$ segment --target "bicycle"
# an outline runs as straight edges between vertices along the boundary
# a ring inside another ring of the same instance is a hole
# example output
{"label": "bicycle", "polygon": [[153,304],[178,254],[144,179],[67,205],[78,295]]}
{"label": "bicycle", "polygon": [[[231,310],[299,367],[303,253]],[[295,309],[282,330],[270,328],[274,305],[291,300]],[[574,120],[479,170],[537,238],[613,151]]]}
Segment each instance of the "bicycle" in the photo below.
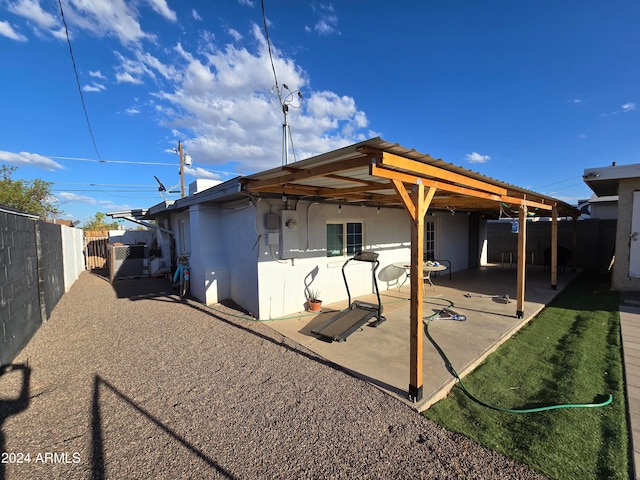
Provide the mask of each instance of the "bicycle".
{"label": "bicycle", "polygon": [[179,294],[182,299],[187,295],[189,291],[190,281],[190,276],[189,257],[186,255],[179,255],[177,262],[177,267],[173,277],[173,284],[178,286]]}

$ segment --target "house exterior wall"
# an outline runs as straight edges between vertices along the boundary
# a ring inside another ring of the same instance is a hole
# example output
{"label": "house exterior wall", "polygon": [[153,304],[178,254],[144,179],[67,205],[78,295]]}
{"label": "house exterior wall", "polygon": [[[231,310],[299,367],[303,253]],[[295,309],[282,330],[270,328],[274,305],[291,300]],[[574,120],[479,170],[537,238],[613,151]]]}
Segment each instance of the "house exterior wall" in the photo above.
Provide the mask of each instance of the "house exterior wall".
{"label": "house exterior wall", "polygon": [[190,256],[190,291],[192,295],[206,304],[217,303],[221,300],[229,297],[229,267],[225,257],[225,248],[223,232],[221,226],[221,213],[219,208],[196,205],[189,208],[189,228],[191,241]]}
{"label": "house exterior wall", "polygon": [[254,316],[258,317],[258,248],[256,244],[258,240],[256,221],[256,211],[254,206],[248,205],[246,201],[241,204],[231,205],[221,210],[221,229],[223,233],[223,249],[219,254],[218,260],[228,265],[228,291],[220,291],[219,296],[222,292],[227,296],[220,296],[218,301],[230,298],[246,309]]}
{"label": "house exterior wall", "polygon": [[640,279],[629,277],[629,262],[631,225],[633,206],[633,192],[640,190],[640,178],[632,178],[630,179],[621,179],[619,183],[618,192],[619,197],[618,204],[618,216],[616,236],[615,256],[615,260],[612,277],[612,289],[623,291],[640,291]]}
{"label": "house exterior wall", "polygon": [[468,268],[469,230],[469,217],[465,214],[460,214],[452,215],[447,212],[435,212],[432,218],[436,218],[438,222],[436,228],[437,239],[436,240],[436,259],[445,259],[451,261],[451,271],[453,272]]}
{"label": "house exterior wall", "polygon": [[[345,300],[347,295],[342,274],[342,267],[348,257],[327,257],[326,222],[363,222],[363,248],[378,252],[380,265],[378,272],[391,263],[405,261],[410,257],[410,227],[408,216],[403,210],[382,208],[379,214],[377,208],[344,205],[340,210],[337,205],[305,201],[289,202],[287,210],[283,201],[263,200],[256,205],[257,225],[259,240],[258,280],[259,288],[259,315],[261,319],[279,318],[305,309],[307,289],[317,290],[325,304]],[[346,273],[352,298],[374,292],[371,264],[351,261],[346,269]],[[267,214],[276,214],[281,218],[295,218],[297,222],[296,231],[291,233],[285,224],[275,229],[267,228],[265,219]],[[383,282],[378,282],[381,291],[389,287]],[[285,252],[284,247],[291,247]]]}
{"label": "house exterior wall", "polygon": [[[290,315],[305,309],[308,291],[317,290],[325,304],[347,300],[347,295],[342,274],[342,267],[349,256],[327,257],[327,222],[362,222],[364,249],[378,252],[380,264],[378,274],[386,267],[397,262],[407,262],[410,258],[410,217],[404,209],[367,207],[330,204],[301,200],[261,199],[219,205],[195,204],[186,211],[171,216],[171,226],[175,235],[176,253],[190,252],[191,278],[191,295],[206,304],[214,304],[230,298],[259,319],[272,319]],[[426,221],[435,223],[435,237],[436,258],[450,260],[453,272],[469,268],[469,215],[436,212],[426,217]],[[349,262],[346,272],[352,298],[374,292],[371,264],[359,262]],[[486,261],[486,224],[481,221],[478,247],[480,262]],[[397,281],[377,281],[380,291],[397,286]]]}

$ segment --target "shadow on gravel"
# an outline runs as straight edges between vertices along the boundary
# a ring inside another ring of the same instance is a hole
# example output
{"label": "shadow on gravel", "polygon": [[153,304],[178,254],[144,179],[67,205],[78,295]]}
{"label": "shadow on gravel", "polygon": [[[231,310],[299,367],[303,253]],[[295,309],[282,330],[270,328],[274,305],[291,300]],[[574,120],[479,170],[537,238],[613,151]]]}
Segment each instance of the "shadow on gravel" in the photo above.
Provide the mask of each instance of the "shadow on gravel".
{"label": "shadow on gravel", "polygon": [[100,376],[96,374],[94,381],[92,404],[91,435],[91,480],[97,480],[105,478],[105,462],[103,422],[100,406],[100,397],[101,387],[105,388],[143,417],[158,427],[165,433],[182,446],[190,451],[219,473],[227,478],[232,479],[237,478],[208,456],[201,450],[191,444],[147,411],[141,407],[134,401]]}
{"label": "shadow on gravel", "polygon": [[354,371],[349,370],[338,364],[309,352],[300,349],[259,332],[250,326],[261,322],[250,319],[248,313],[236,304],[232,302],[221,302],[226,307],[235,311],[229,317],[237,317],[238,320],[226,318],[223,313],[216,312],[212,307],[208,307],[195,301],[180,298],[168,279],[164,277],[154,278],[128,279],[113,282],[112,286],[118,298],[127,298],[133,301],[146,299],[164,302],[173,302],[182,303],[187,306],[204,313],[228,325],[236,328],[300,355],[310,360],[344,373],[374,385],[386,391],[402,396],[407,396],[408,392],[376,379]]}
{"label": "shadow on gravel", "polygon": [[[305,351],[298,348],[259,332],[249,326],[242,325],[240,322],[228,319],[218,314],[210,308],[200,304],[189,302],[188,306],[201,312],[203,312],[216,319],[226,324],[258,337],[263,340],[270,342],[291,352],[302,356],[307,359],[367,382],[377,386],[382,389],[400,395],[408,395],[408,392],[376,379],[345,368],[337,363],[332,362],[309,351]],[[246,319],[245,322],[260,323],[260,322]]]}
{"label": "shadow on gravel", "polygon": [[5,421],[10,417],[18,414],[28,408],[30,401],[29,393],[30,389],[30,380],[31,370],[29,366],[24,364],[11,364],[0,367],[0,377],[13,372],[21,372],[22,376],[21,381],[20,391],[15,398],[4,399],[0,399],[0,455],[3,455],[0,459],[0,480],[4,480],[6,473],[4,465],[8,462],[20,461],[20,458],[12,459],[7,457],[10,453],[5,450],[6,446],[4,434],[2,427]]}

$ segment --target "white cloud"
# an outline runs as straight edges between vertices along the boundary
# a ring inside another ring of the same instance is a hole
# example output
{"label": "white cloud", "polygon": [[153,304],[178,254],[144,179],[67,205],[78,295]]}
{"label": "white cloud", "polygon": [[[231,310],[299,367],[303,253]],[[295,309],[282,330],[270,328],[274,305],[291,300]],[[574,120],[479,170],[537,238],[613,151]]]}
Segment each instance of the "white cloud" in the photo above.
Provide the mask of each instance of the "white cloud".
{"label": "white cloud", "polygon": [[482,155],[476,152],[472,152],[471,154],[467,154],[466,156],[466,160],[470,163],[485,163],[490,160],[491,157],[488,155]]}
{"label": "white cloud", "polygon": [[89,204],[93,205],[98,203],[96,199],[89,196],[84,195],[80,195],[70,192],[59,192],[56,196],[60,204],[74,203],[78,203]]}
{"label": "white cloud", "polygon": [[583,100],[579,98],[573,98],[569,100],[570,103],[575,104],[582,104],[583,102]]}
{"label": "white cloud", "polygon": [[97,92],[106,90],[106,88],[104,85],[94,82],[90,85],[84,85],[82,88],[83,91],[88,92]]}
{"label": "white cloud", "polygon": [[21,152],[17,153],[5,151],[0,151],[0,160],[11,164],[20,166],[23,165],[27,165],[36,167],[51,171],[64,168],[60,164],[52,160],[51,158],[37,154],[25,152]]}
{"label": "white cloud", "polygon": [[[198,55],[187,51],[182,44],[176,44],[175,51],[183,66],[176,65],[178,80],[173,86],[154,93],[157,112],[164,116],[164,124],[181,131],[188,131],[194,136],[184,142],[189,152],[201,166],[233,162],[241,173],[253,172],[280,164],[282,156],[282,111],[278,104],[277,95],[270,94],[274,81],[266,42],[260,27],[254,24],[251,33],[256,47],[255,52],[232,44],[219,49],[212,43],[199,50],[209,53]],[[286,83],[294,92],[300,88],[304,96],[300,109],[297,94],[290,98],[293,103],[288,116],[297,160],[365,139],[364,129],[369,125],[366,114],[358,109],[354,98],[328,91],[312,91],[307,89],[309,82],[307,75],[293,60],[284,56],[277,46],[272,45],[272,53],[280,87]],[[290,151],[289,158],[294,158]]]}
{"label": "white cloud", "polygon": [[[185,167],[184,169],[186,174],[192,175],[194,177],[200,179],[207,179],[218,180],[222,177],[220,175],[200,167]],[[216,183],[222,183],[218,182]]]}
{"label": "white cloud", "polygon": [[202,18],[198,12],[194,9],[192,9],[191,14],[192,12],[192,17],[196,20],[201,21],[202,19]]}
{"label": "white cloud", "polygon": [[60,27],[61,22],[59,22],[57,16],[45,11],[40,5],[39,0],[18,0],[8,4],[8,10],[13,13],[29,20],[42,29],[49,30]]}
{"label": "white cloud", "polygon": [[175,22],[177,19],[176,13],[169,8],[167,4],[166,0],[147,0],[154,11],[170,21]]}
{"label": "white cloud", "polygon": [[[77,29],[87,31],[100,38],[105,37],[115,37],[124,45],[136,44],[143,40],[155,40],[155,35],[143,31],[139,20],[142,13],[135,3],[124,0],[67,0],[63,6],[64,16],[71,32]],[[46,10],[41,6],[43,0],[16,0],[8,4],[9,11],[30,21],[39,32],[48,34],[59,39],[65,39],[65,34],[60,18],[57,2],[45,2]],[[168,7],[166,0],[146,0],[147,5],[155,12],[171,22],[177,22],[176,13]]]}
{"label": "white cloud", "polygon": [[627,113],[632,111],[636,109],[636,104],[632,102],[627,102],[621,106],[621,110],[618,110],[607,113],[606,112],[599,115],[602,117],[605,117],[614,116],[622,112],[623,113]]}
{"label": "white cloud", "polygon": [[311,27],[305,26],[305,30],[310,34],[313,30],[320,35],[328,35],[335,34],[339,35],[342,33],[337,29],[338,19],[335,13],[335,10],[332,4],[320,4],[320,5],[312,3],[311,7],[318,16],[319,17],[315,24]]}
{"label": "white cloud", "polygon": [[25,36],[15,31],[11,24],[6,21],[0,21],[0,35],[16,41],[25,42],[28,40]]}
{"label": "white cloud", "polygon": [[[283,114],[277,96],[270,93],[275,82],[267,45],[261,25],[254,23],[248,32],[226,28],[233,42],[221,46],[212,32],[204,30],[197,32],[197,45],[188,42],[176,44],[172,50],[161,48],[155,37],[144,31],[140,23],[140,8],[153,15],[152,9],[163,18],[173,22],[173,14],[165,0],[64,0],[65,17],[78,42],[87,34],[118,39],[121,45],[114,53],[113,73],[116,85],[107,86],[105,74],[100,70],[89,70],[90,81],[82,88],[87,92],[127,90],[145,86],[133,95],[148,95],[152,98],[148,104],[158,123],[172,131],[175,138],[180,138],[201,168],[231,162],[240,173],[253,172],[279,165],[281,160]],[[280,87],[286,83],[294,92],[299,89],[305,95],[299,109],[297,95],[291,98],[296,104],[291,106],[288,119],[298,160],[369,138],[367,115],[357,107],[355,98],[336,92],[310,89],[308,74],[291,58],[272,43],[271,49]],[[29,15],[32,23],[51,35],[64,33],[53,5],[46,6],[50,15],[40,7],[44,0],[15,0],[11,5],[24,16]],[[329,5],[318,7],[317,13],[332,28],[337,28],[337,18]],[[140,101],[129,101],[130,108],[120,113],[138,115]],[[254,7],[256,2],[239,0],[242,5]],[[197,170],[193,175],[211,175]],[[106,73],[108,66],[99,65]],[[198,13],[188,9],[194,17]]]}
{"label": "white cloud", "polygon": [[237,42],[239,42],[243,38],[241,34],[236,30],[231,28],[231,29],[228,30],[228,34]]}

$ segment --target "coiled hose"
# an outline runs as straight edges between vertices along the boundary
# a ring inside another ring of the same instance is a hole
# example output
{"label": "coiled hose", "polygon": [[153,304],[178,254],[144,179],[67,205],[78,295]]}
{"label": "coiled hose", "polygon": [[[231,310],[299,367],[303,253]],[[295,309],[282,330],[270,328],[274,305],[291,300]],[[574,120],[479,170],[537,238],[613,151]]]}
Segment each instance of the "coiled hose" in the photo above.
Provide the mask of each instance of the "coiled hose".
{"label": "coiled hose", "polygon": [[[480,405],[490,409],[502,412],[519,414],[541,412],[560,409],[573,408],[590,408],[603,407],[612,403],[613,398],[610,393],[604,402],[594,403],[579,403],[557,404],[531,408],[514,409],[501,407],[490,404],[480,399],[471,393],[464,384],[462,380],[444,351],[431,335],[429,329],[431,321],[439,317],[440,311],[429,316],[422,318],[425,325],[425,333],[444,361],[447,368],[451,374],[455,377],[463,391],[469,398]],[[442,299],[449,303],[449,309],[454,307],[454,303],[447,299]]]}

